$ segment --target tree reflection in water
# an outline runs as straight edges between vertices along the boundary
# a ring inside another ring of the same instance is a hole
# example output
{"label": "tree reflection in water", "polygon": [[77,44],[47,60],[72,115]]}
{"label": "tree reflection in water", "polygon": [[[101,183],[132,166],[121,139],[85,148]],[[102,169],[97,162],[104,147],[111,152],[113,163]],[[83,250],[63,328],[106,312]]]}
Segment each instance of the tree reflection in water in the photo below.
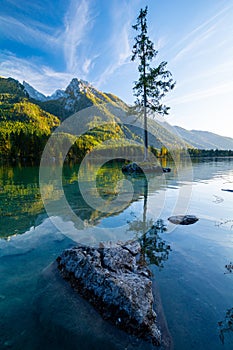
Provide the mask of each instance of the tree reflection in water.
{"label": "tree reflection in water", "polygon": [[[162,220],[157,220],[156,224],[151,227],[146,233],[142,235],[139,240],[141,244],[142,248],[142,256],[146,264],[153,264],[159,267],[159,268],[163,268],[164,266],[164,262],[168,259],[169,253],[171,249],[170,245],[166,243],[166,241],[162,239],[160,235],[157,233],[162,233],[167,229],[164,225]],[[158,223],[163,225],[161,226],[163,227],[158,228]]]}
{"label": "tree reflection in water", "polygon": [[162,238],[160,234],[162,234],[166,231],[166,227],[162,219],[158,219],[154,225],[154,219],[147,220],[146,216],[147,212],[148,186],[147,180],[145,176],[139,175],[141,182],[143,178],[144,201],[143,204],[143,219],[141,220],[137,219],[132,222],[128,222],[130,231],[136,231],[137,235],[142,248],[141,263],[149,265],[152,264],[158,266],[160,269],[164,267],[164,262],[168,259],[169,253],[171,249],[170,245]]}
{"label": "tree reflection in water", "polygon": [[226,273],[224,274],[231,273],[233,272],[233,264],[231,261],[229,264],[225,265],[225,267],[227,271],[228,272],[224,272]]}
{"label": "tree reflection in water", "polygon": [[233,308],[226,310],[225,320],[218,322],[219,330],[219,336],[222,343],[223,344],[224,344],[226,339],[225,340],[227,333],[229,336],[232,331],[233,333]]}

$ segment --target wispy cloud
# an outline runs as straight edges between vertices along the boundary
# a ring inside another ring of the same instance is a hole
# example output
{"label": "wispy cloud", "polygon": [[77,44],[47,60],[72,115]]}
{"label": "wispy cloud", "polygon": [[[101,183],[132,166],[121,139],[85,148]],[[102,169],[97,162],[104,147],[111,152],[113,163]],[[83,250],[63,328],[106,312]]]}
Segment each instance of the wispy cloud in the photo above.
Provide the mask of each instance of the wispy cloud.
{"label": "wispy cloud", "polygon": [[201,71],[195,72],[195,74],[191,74],[187,77],[176,83],[176,92],[177,90],[181,91],[181,89],[188,90],[190,86],[194,84],[198,84],[200,87],[203,82],[214,85],[218,85],[218,83],[215,79],[227,80],[232,81],[231,77],[233,72],[233,61],[230,59],[227,60],[219,63],[212,66],[205,67],[205,69]]}
{"label": "wispy cloud", "polygon": [[209,98],[209,97],[213,97],[233,93],[233,81],[228,81],[230,82],[225,82],[221,84],[209,87],[209,88],[195,90],[194,92],[186,94],[180,95],[180,96],[176,98],[172,98],[166,101],[170,104],[176,105],[194,102]]}
{"label": "wispy cloud", "polygon": [[91,68],[92,60],[88,58],[85,58],[84,62],[82,66],[82,69],[85,74],[88,74]]}
{"label": "wispy cloud", "polygon": [[114,48],[114,58],[112,61],[103,72],[101,75],[101,79],[99,80],[99,84],[101,84],[108,79],[109,79],[114,72],[123,65],[129,62],[129,59],[131,55],[131,51],[129,45],[128,37],[127,24],[122,28],[121,32],[118,32],[118,36],[117,41],[118,39],[118,44],[115,43],[115,48],[113,45],[112,48]]}
{"label": "wispy cloud", "polygon": [[72,78],[72,74],[63,72],[57,72],[48,66],[44,66],[38,65],[38,62],[34,61],[34,62],[23,59],[17,57],[13,54],[9,52],[0,53],[0,67],[1,75],[4,75],[6,77],[13,77],[21,82],[25,80],[34,86],[38,90],[46,95],[48,95],[55,91],[58,87],[64,89]]}
{"label": "wispy cloud", "polygon": [[[38,48],[49,56],[54,55],[54,64],[56,61],[59,68],[65,61],[65,66],[63,70],[63,75],[58,71],[57,76],[62,79],[67,77],[78,76],[87,80],[91,75],[93,80],[98,80],[98,88],[115,73],[117,69],[129,62],[131,54],[129,39],[129,33],[135,13],[132,13],[132,7],[128,0],[122,0],[120,7],[118,1],[114,0],[107,6],[111,19],[107,18],[108,28],[108,36],[103,35],[103,42],[99,41],[97,46],[93,46],[93,38],[96,35],[92,31],[95,27],[103,18],[103,14],[98,12],[98,7],[96,3],[91,0],[70,0],[66,13],[63,16],[63,25],[55,27],[50,27],[42,22],[33,21],[30,17],[27,21],[20,15],[16,18],[5,15],[0,16],[1,25],[0,30],[6,37],[30,47]],[[4,52],[1,57],[5,61],[1,66],[2,74],[14,76],[21,81],[23,76],[23,70],[26,78],[37,87],[42,83],[44,74],[44,86],[43,93],[46,90],[51,90],[51,82],[48,89],[46,80],[50,73],[55,77],[56,72],[43,63],[43,55],[38,58],[36,63],[35,57],[27,57],[28,61],[16,57],[11,53]],[[96,65],[99,76],[93,70]],[[22,70],[21,72],[19,67],[22,63]],[[102,57],[98,62],[95,59]],[[103,66],[100,73],[100,65]]]}
{"label": "wispy cloud", "polygon": [[213,36],[216,31],[217,27],[217,25],[216,24],[208,28],[199,35],[195,37],[177,53],[171,61],[170,63],[174,64],[176,62],[181,59],[186,55],[188,56],[190,53],[196,50],[202,46],[211,36]]}
{"label": "wispy cloud", "polygon": [[224,16],[228,14],[229,9],[232,8],[232,5],[229,5],[219,11],[214,15],[210,18],[201,23],[195,28],[186,35],[177,43],[170,49],[173,51],[177,51],[176,55],[173,58],[170,62],[172,64],[176,63],[180,60],[185,56],[187,56],[205,44],[211,36],[213,36],[218,30],[221,24],[224,20]]}
{"label": "wispy cloud", "polygon": [[44,27],[39,29],[38,27],[42,27],[42,25],[35,22],[31,21],[27,24],[10,16],[5,16],[1,15],[0,18],[1,25],[0,30],[1,33],[8,38],[24,44],[28,44],[32,47],[38,47],[43,48],[44,46],[47,50],[51,50],[51,47],[55,47],[58,43],[58,38],[54,35],[47,34],[45,29],[49,28],[44,26]]}
{"label": "wispy cloud", "polygon": [[88,75],[93,66],[93,62],[97,56],[95,55],[91,56],[85,48],[85,44],[87,44],[87,36],[93,24],[93,17],[91,13],[90,4],[89,0],[83,0],[79,1],[71,0],[67,11],[64,15],[63,26],[51,28],[47,25],[30,19],[25,22],[19,15],[18,19],[5,15],[0,16],[1,27],[0,28],[0,33],[6,37],[19,43],[42,50],[50,55],[59,55],[63,54],[62,60],[65,61],[66,66],[62,72],[57,72],[47,65],[42,63],[42,58],[28,57],[25,59],[17,57],[11,52],[5,51],[0,51],[0,58],[2,63],[0,65],[2,75],[14,77],[20,81],[27,80],[43,93],[50,93],[53,88],[64,86],[64,82],[66,83],[74,76],[83,76]]}
{"label": "wispy cloud", "polygon": [[[84,44],[88,32],[91,28],[93,24],[92,22],[93,18],[90,12],[90,5],[88,0],[83,0],[79,2],[72,0],[69,8],[67,13],[65,17],[65,30],[64,34],[62,38],[64,45],[64,55],[66,62],[67,67],[67,71],[74,74],[80,71],[82,66],[79,59],[81,55],[80,51],[78,50],[81,43]],[[83,67],[86,74],[91,64],[91,59],[86,58],[86,62]]]}
{"label": "wispy cloud", "polygon": [[102,73],[101,76],[96,83],[96,86],[100,86],[108,80],[114,73],[117,69],[130,62],[131,53],[130,40],[129,38],[130,36],[129,32],[131,28],[132,19],[132,15],[129,4],[125,0],[120,7],[114,7],[112,14],[112,27],[113,29],[111,34],[110,32],[110,39],[108,43],[108,54],[110,54],[111,58],[109,61],[110,62]]}
{"label": "wispy cloud", "polygon": [[52,53],[53,55],[55,48],[59,52],[63,52],[64,58],[66,65],[66,72],[71,73],[74,75],[85,73],[83,74],[88,74],[93,59],[90,57],[86,57],[87,52],[81,51],[80,46],[84,47],[87,42],[87,33],[91,30],[93,23],[93,17],[91,14],[90,4],[89,0],[80,0],[82,1],[71,0],[67,11],[64,16],[63,27],[57,28],[49,28],[48,26],[30,19],[26,22],[22,19],[17,19],[10,16],[0,16],[0,20],[1,24],[0,31],[7,38],[31,47],[39,48],[45,52]]}

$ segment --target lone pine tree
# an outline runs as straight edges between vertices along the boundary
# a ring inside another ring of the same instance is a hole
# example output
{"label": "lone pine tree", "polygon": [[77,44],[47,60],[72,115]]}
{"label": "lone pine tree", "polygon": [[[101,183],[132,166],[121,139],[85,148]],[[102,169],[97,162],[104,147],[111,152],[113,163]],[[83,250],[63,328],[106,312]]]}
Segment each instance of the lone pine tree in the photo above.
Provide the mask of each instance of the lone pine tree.
{"label": "lone pine tree", "polygon": [[133,46],[131,61],[135,61],[137,58],[139,62],[138,68],[139,74],[139,79],[135,83],[134,89],[134,94],[137,98],[135,102],[136,107],[143,108],[144,122],[144,144],[145,148],[144,157],[147,161],[148,153],[148,142],[147,119],[148,109],[161,115],[167,115],[170,108],[162,104],[161,100],[165,95],[166,93],[174,88],[175,84],[172,78],[172,74],[166,68],[168,62],[161,62],[156,68],[150,67],[150,62],[157,56],[158,52],[154,49],[154,45],[147,35],[147,15],[148,9],[146,6],[145,9],[141,9],[136,24],[131,27],[139,33],[135,38],[135,42]]}

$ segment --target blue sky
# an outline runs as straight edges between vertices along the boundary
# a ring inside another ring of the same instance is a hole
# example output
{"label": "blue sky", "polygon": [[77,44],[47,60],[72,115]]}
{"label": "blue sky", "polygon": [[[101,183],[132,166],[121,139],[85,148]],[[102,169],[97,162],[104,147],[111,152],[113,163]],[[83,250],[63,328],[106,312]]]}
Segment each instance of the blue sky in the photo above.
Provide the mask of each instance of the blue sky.
{"label": "blue sky", "polygon": [[141,7],[148,5],[148,21],[149,35],[159,52],[154,65],[164,60],[168,62],[168,67],[177,83],[175,89],[167,95],[165,102],[171,107],[170,115],[166,119],[170,124],[177,125],[190,129],[208,130],[224,135],[233,137],[232,117],[233,107],[233,1],[229,0],[110,0],[20,0],[1,0],[0,21],[0,76],[10,76],[21,81],[25,80],[45,94],[50,94],[59,88],[65,88],[73,77],[85,79],[101,90],[114,93],[130,104],[134,101],[132,91],[133,83],[137,78],[137,63],[130,62],[131,51],[135,34],[132,28]]}

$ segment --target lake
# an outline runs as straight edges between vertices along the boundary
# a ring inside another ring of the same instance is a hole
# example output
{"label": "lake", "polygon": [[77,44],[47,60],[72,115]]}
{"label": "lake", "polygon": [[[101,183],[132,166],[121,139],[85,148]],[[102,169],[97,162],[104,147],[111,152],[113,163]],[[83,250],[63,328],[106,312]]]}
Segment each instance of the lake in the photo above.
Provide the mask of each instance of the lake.
{"label": "lake", "polygon": [[[0,291],[0,349],[8,349],[110,349],[150,349],[149,345],[117,330],[102,319],[88,303],[74,294],[66,283],[60,280],[51,264],[64,249],[71,247],[77,242],[95,246],[102,241],[126,241],[143,235],[158,219],[162,219],[168,230],[159,232],[155,238],[156,255],[150,261],[154,288],[159,291],[168,327],[173,340],[175,350],[216,350],[233,348],[233,329],[226,318],[233,306],[233,273],[224,266],[233,262],[233,193],[222,189],[233,189],[233,159],[216,159],[196,160],[191,163],[186,160],[180,160],[179,164],[161,164],[172,168],[171,173],[133,177],[125,177],[121,171],[121,162],[112,162],[102,165],[88,163],[81,166],[73,165],[64,165],[62,177],[62,188],[56,176],[57,170],[56,164],[40,173],[38,167],[28,166],[0,166],[0,274],[1,278]],[[190,226],[173,225],[166,219],[173,214],[192,214],[198,217],[199,221]],[[42,199],[39,185],[42,185]]]}

